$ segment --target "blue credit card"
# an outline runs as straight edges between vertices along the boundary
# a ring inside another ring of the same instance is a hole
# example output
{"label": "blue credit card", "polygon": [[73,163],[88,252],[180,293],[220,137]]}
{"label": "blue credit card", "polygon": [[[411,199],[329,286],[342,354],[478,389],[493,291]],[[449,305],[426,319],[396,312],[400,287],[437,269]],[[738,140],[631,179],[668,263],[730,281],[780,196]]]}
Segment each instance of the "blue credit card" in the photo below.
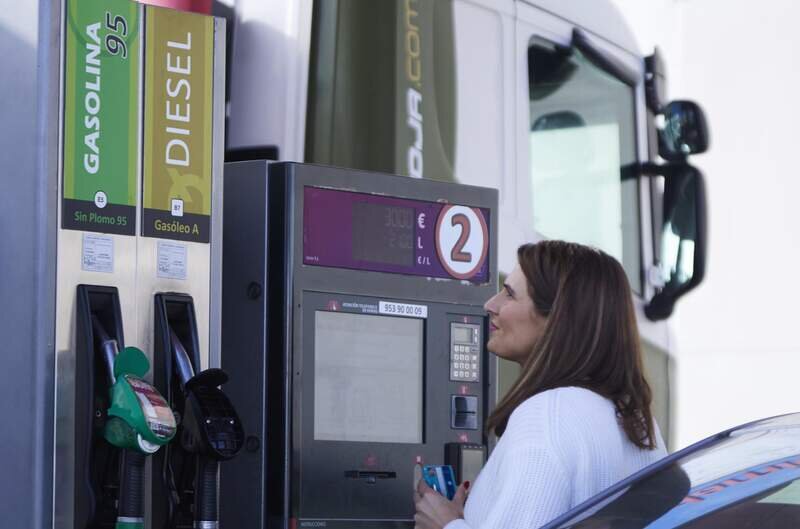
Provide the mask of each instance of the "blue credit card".
{"label": "blue credit card", "polygon": [[453,469],[450,465],[425,465],[422,470],[422,476],[427,485],[447,498],[452,501],[456,491],[456,486]]}

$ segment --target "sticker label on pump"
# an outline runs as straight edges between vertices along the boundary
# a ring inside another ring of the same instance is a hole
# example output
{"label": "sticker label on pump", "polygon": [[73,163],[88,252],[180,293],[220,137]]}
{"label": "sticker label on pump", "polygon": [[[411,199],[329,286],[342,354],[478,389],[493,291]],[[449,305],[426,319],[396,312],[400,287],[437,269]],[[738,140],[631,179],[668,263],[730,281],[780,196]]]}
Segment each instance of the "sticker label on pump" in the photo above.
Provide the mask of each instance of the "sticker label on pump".
{"label": "sticker label on pump", "polygon": [[425,305],[407,304],[394,302],[380,301],[379,304],[379,314],[383,314],[397,316],[403,316],[421,318],[427,318],[428,314],[428,307]]}
{"label": "sticker label on pump", "polygon": [[157,276],[163,278],[185,280],[187,279],[187,248],[185,244],[162,241],[158,241],[157,252]]}
{"label": "sticker label on pump", "polygon": [[139,142],[141,7],[129,0],[68,0],[66,4],[63,139],[62,228],[66,229],[129,235],[135,235]]}
{"label": "sticker label on pump", "polygon": [[208,243],[210,239],[210,226],[212,179],[212,114],[214,26],[212,17],[149,6],[145,10],[146,26],[145,93],[142,232],[143,236]]}
{"label": "sticker label on pump", "polygon": [[81,268],[86,271],[109,273],[113,273],[114,269],[114,241],[111,236],[87,233],[84,233],[82,243]]}
{"label": "sticker label on pump", "polygon": [[168,404],[158,391],[148,383],[141,379],[132,375],[124,375],[133,390],[138,400],[145,418],[148,427],[156,436],[167,439],[174,435],[176,428],[176,423],[175,418]]}

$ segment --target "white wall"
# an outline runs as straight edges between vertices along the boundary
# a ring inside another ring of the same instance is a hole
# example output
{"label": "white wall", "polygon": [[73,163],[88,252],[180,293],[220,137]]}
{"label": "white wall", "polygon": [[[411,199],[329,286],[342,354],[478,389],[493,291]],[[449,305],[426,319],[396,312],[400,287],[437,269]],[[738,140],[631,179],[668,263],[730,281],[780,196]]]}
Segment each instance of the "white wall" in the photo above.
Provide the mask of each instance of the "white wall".
{"label": "white wall", "polygon": [[795,28],[800,16],[800,2],[779,0],[757,3],[734,0],[614,0],[636,35],[642,51],[649,51],[655,43],[662,49],[667,66],[670,99],[686,98],[698,101],[705,109],[711,130],[711,149],[705,154],[696,156],[691,161],[705,173],[709,203],[709,260],[705,282],[679,304],[672,322],[675,370],[673,381],[673,448],[679,448],[726,427],[761,417],[800,410],[800,302],[800,286],[797,280],[800,270],[800,126],[800,35]]}

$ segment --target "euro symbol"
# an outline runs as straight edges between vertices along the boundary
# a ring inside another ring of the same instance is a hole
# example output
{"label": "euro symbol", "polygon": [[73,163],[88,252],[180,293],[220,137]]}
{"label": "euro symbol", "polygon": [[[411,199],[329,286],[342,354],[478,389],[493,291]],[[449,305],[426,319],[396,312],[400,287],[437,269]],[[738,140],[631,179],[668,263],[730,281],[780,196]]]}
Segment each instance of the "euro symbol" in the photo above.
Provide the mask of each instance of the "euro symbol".
{"label": "euro symbol", "polygon": [[426,215],[425,213],[421,213],[418,217],[417,223],[420,229],[424,229],[425,227],[425,219]]}

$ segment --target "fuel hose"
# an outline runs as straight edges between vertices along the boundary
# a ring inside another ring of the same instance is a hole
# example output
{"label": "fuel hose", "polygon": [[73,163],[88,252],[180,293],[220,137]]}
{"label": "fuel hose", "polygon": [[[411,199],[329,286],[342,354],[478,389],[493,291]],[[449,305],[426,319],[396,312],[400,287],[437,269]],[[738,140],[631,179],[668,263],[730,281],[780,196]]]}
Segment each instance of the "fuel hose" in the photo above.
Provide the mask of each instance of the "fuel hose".
{"label": "fuel hose", "polygon": [[206,457],[197,456],[197,464],[195,498],[195,529],[219,529],[218,515],[217,484],[218,475],[219,462]]}
{"label": "fuel hose", "polygon": [[145,454],[131,449],[123,449],[122,454],[122,466],[120,478],[120,485],[118,514],[115,529],[142,529],[144,525],[144,486]]}

